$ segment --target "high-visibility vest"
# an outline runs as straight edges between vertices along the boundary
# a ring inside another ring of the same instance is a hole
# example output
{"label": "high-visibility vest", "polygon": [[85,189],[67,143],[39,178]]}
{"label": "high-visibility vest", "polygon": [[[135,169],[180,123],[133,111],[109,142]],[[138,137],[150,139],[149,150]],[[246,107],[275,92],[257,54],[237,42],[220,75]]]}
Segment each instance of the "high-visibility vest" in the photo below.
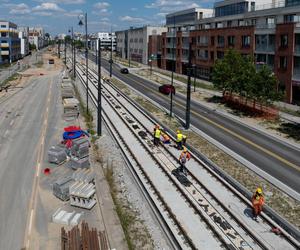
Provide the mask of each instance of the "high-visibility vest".
{"label": "high-visibility vest", "polygon": [[177,142],[181,142],[183,138],[183,134],[179,133],[177,135]]}
{"label": "high-visibility vest", "polygon": [[160,138],[161,132],[161,130],[160,129],[156,129],[154,134],[155,138]]}

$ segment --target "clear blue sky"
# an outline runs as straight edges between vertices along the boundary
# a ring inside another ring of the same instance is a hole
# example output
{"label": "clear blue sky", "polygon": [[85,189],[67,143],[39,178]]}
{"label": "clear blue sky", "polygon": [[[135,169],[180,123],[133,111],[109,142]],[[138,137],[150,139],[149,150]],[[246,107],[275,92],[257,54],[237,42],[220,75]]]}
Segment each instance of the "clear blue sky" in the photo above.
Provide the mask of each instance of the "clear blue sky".
{"label": "clear blue sky", "polygon": [[147,24],[163,24],[165,21],[165,14],[175,11],[198,6],[203,8],[212,7],[214,0],[124,0],[107,0],[103,1],[89,0],[25,0],[21,1],[15,0],[0,0],[0,20],[9,20],[21,26],[40,26],[44,27],[46,31],[53,35],[61,33],[66,33],[70,26],[74,26],[74,30],[82,33],[82,29],[78,25],[78,17],[81,13],[88,12],[89,32],[108,31],[112,28],[114,30],[119,30],[133,26],[141,26]]}

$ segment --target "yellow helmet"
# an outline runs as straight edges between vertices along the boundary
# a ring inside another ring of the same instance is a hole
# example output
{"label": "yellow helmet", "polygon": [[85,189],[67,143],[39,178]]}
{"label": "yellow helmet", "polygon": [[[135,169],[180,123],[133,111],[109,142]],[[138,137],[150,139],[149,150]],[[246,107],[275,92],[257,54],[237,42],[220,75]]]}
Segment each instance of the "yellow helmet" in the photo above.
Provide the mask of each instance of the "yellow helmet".
{"label": "yellow helmet", "polygon": [[178,130],[176,132],[177,134],[181,132],[182,131]]}
{"label": "yellow helmet", "polygon": [[256,193],[261,194],[262,194],[262,189],[261,188],[257,188]]}

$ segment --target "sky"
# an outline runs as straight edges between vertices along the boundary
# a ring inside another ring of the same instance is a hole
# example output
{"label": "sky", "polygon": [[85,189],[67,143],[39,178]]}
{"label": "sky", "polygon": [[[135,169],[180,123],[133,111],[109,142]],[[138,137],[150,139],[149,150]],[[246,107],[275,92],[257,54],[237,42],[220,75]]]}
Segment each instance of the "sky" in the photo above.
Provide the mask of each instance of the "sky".
{"label": "sky", "polygon": [[212,8],[214,0],[123,0],[107,0],[103,1],[89,0],[11,0],[0,0],[0,20],[5,20],[13,22],[20,26],[38,27],[42,27],[53,36],[63,33],[67,33],[71,26],[77,32],[83,32],[83,27],[78,26],[80,16],[84,13],[88,13],[88,33],[103,32],[112,30],[115,31],[125,29],[131,27],[139,27],[145,25],[161,25],[165,23],[165,15],[168,13],[193,7]]}

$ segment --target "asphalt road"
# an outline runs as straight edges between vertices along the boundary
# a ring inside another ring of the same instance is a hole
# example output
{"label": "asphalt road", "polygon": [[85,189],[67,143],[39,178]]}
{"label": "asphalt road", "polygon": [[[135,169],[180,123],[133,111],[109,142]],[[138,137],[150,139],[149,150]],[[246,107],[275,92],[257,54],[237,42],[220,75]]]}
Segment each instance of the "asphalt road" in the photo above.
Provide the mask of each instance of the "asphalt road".
{"label": "asphalt road", "polygon": [[40,138],[44,124],[44,119],[43,115],[46,109],[48,92],[52,77],[48,76],[44,76],[32,82],[31,85],[23,89],[0,105],[0,132],[1,136],[0,145],[0,196],[1,200],[0,205],[0,249],[21,249],[24,245],[25,231],[29,213],[28,209],[32,191],[33,183],[37,165],[37,155]]}
{"label": "asphalt road", "polygon": [[[300,150],[265,134],[252,129],[246,126],[236,122],[218,113],[212,111],[192,100],[191,107],[191,124],[230,149],[267,173],[297,192],[300,193]],[[170,98],[159,93],[157,86],[148,81],[131,74],[120,74],[120,68],[114,65],[113,70],[113,74],[128,84],[135,89],[153,100],[165,108],[169,109]],[[174,96],[174,105],[173,109],[175,114],[185,120],[185,114],[186,100],[184,96],[178,94]],[[102,60],[102,66],[109,71],[109,64],[106,60]]]}

